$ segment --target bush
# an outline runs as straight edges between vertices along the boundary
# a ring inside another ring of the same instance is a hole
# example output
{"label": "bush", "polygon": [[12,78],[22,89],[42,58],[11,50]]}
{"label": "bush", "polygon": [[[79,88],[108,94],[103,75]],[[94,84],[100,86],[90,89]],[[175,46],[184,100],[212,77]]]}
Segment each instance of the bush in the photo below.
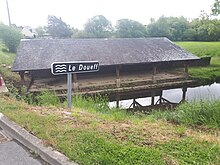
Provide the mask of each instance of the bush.
{"label": "bush", "polygon": [[42,92],[41,95],[38,96],[37,99],[38,104],[41,105],[49,106],[51,105],[56,106],[60,104],[60,101],[58,97],[55,92],[44,91],[46,92]]}
{"label": "bush", "polygon": [[17,48],[19,45],[21,37],[21,34],[19,30],[13,27],[10,27],[6,25],[2,24],[0,24],[0,38],[8,49],[9,49],[9,52],[14,53],[16,52]]}

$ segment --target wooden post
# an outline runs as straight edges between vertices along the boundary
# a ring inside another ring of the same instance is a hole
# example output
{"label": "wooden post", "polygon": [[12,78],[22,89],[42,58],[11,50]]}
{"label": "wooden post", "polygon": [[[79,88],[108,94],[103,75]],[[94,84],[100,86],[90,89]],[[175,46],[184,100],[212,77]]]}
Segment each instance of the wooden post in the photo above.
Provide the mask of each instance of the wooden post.
{"label": "wooden post", "polygon": [[73,87],[74,91],[78,91],[79,86],[78,83],[77,78],[77,74],[75,73],[73,73]]}
{"label": "wooden post", "polygon": [[137,100],[133,99],[133,108],[137,107],[136,106],[136,101]]}
{"label": "wooden post", "polygon": [[116,108],[119,108],[120,95],[117,93],[116,94]]}
{"label": "wooden post", "polygon": [[21,82],[24,83],[25,82],[24,75],[24,71],[20,72],[19,73],[21,79]]}
{"label": "wooden post", "polygon": [[153,91],[151,94],[151,105],[154,105],[155,95],[155,93]]}
{"label": "wooden post", "polygon": [[153,76],[152,77],[153,83],[156,83],[156,78],[157,68],[154,64],[153,69]]}
{"label": "wooden post", "polygon": [[183,87],[182,90],[183,94],[182,95],[182,101],[183,103],[186,99],[186,97],[187,87]]}
{"label": "wooden post", "polygon": [[162,89],[160,95],[159,100],[159,104],[163,103],[162,102],[162,99],[163,91]]}
{"label": "wooden post", "polygon": [[184,70],[185,78],[188,78],[188,68],[189,66],[186,62],[184,65]]}
{"label": "wooden post", "polygon": [[116,87],[118,87],[119,88],[121,84],[120,83],[120,66],[118,64],[116,67]]}

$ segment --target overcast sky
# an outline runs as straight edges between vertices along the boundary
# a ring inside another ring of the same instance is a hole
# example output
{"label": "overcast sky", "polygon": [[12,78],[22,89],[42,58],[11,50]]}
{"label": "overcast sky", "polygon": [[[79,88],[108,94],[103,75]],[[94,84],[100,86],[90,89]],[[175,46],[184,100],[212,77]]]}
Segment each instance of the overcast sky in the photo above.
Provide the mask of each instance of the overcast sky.
{"label": "overcast sky", "polygon": [[[200,15],[200,11],[203,10],[209,13],[214,0],[8,0],[10,10],[11,18],[11,22],[19,26],[27,26],[36,27],[39,25],[43,26],[47,24],[47,15],[54,15],[62,18],[62,20],[71,26],[77,28],[82,29],[86,21],[90,18],[96,15],[103,15],[114,24],[118,20],[123,18],[127,18],[135,20],[140,22],[145,25],[149,23],[151,17],[157,19],[162,15],[167,16],[183,16],[190,19],[198,17]],[[8,25],[8,20],[6,6],[6,0],[0,0],[0,21]]]}

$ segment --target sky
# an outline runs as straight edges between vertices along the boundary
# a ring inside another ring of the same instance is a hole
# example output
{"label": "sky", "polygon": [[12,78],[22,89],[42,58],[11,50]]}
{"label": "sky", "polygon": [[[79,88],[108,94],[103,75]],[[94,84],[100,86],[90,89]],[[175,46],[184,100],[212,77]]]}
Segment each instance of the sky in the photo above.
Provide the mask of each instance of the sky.
{"label": "sky", "polygon": [[[150,18],[154,18],[157,20],[161,15],[168,16],[173,16],[178,17],[183,16],[189,19],[196,18],[200,15],[201,9],[208,13],[210,13],[214,0],[76,0],[12,0],[8,0],[11,18],[11,22],[19,26],[29,26],[35,28],[40,25],[41,26],[47,26],[47,19],[48,15],[54,15],[62,18],[62,20],[71,26],[75,28],[82,29],[84,24],[86,23],[88,19],[96,15],[103,15],[115,25],[117,20],[126,18],[134,20],[146,25],[150,22]],[[8,24],[8,19],[6,7],[6,0],[0,0],[0,22],[3,22],[4,24]]]}

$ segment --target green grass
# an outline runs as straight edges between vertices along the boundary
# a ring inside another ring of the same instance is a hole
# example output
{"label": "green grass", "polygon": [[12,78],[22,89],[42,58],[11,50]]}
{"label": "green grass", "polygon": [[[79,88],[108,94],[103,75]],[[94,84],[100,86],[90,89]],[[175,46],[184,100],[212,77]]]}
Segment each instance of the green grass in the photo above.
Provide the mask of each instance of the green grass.
{"label": "green grass", "polygon": [[[14,100],[3,97],[0,97],[0,112],[2,112],[11,119],[43,140],[45,144],[50,146],[63,153],[72,160],[81,164],[89,165],[93,164],[150,164],[155,165],[172,164],[173,161],[177,164],[219,164],[220,152],[220,145],[214,141],[208,142],[200,137],[196,138],[195,136],[186,136],[187,128],[182,126],[168,125],[165,123],[157,124],[161,122],[149,120],[147,116],[133,117],[128,113],[122,112],[123,114],[118,113],[120,117],[116,117],[118,114],[110,110],[106,112],[93,109],[95,107],[99,107],[100,105],[90,105],[95,103],[90,100],[88,105],[88,100],[83,101],[81,97],[80,109],[75,103],[75,108],[71,111],[71,115],[67,117],[64,117],[62,111],[69,111],[61,108],[36,107],[28,105],[23,102],[19,102]],[[163,139],[164,135],[167,140],[156,140],[149,143],[150,138]],[[142,133],[145,129],[150,130],[150,133]],[[102,128],[105,124],[107,128]],[[127,128],[128,123],[131,127]],[[161,132],[165,131],[165,135]]]}
{"label": "green grass", "polygon": [[220,82],[220,42],[176,42],[176,44],[180,46],[199,57],[210,56],[212,57],[211,64],[210,66],[206,67],[193,67],[189,69],[189,73],[192,78],[199,79],[204,82],[216,82],[214,81]]}
{"label": "green grass", "polygon": [[11,72],[11,68],[14,60],[15,59],[15,55],[16,54],[7,52],[7,50],[1,42],[0,43],[0,73],[4,78],[5,82],[6,80],[7,86],[11,92],[12,91],[15,90],[14,87],[15,84],[19,82],[19,78],[18,74]]}
{"label": "green grass", "polygon": [[15,58],[15,54],[13,53],[6,52],[9,51],[4,47],[5,46],[0,43],[0,64],[4,64],[9,65],[11,66]]}
{"label": "green grass", "polygon": [[220,42],[174,42],[178,45],[182,47],[192,53],[198,56],[198,57],[211,56],[211,57],[218,56],[219,58],[220,54]]}
{"label": "green grass", "polygon": [[215,102],[206,101],[202,101],[202,100],[198,102],[194,102],[188,103],[186,102],[179,105],[175,110],[176,111],[170,111],[156,112],[152,115],[154,115],[158,118],[164,118],[169,121],[180,124],[183,124],[189,126],[196,126],[201,125],[209,127],[218,128],[220,128],[220,100],[214,101]]}
{"label": "green grass", "polygon": [[168,157],[173,158],[180,164],[193,164],[197,165],[199,164],[203,165],[214,164],[220,164],[220,147],[215,144],[211,144],[207,142],[196,141],[189,138],[187,138],[180,141],[170,141],[159,146],[162,152],[168,155]]}

